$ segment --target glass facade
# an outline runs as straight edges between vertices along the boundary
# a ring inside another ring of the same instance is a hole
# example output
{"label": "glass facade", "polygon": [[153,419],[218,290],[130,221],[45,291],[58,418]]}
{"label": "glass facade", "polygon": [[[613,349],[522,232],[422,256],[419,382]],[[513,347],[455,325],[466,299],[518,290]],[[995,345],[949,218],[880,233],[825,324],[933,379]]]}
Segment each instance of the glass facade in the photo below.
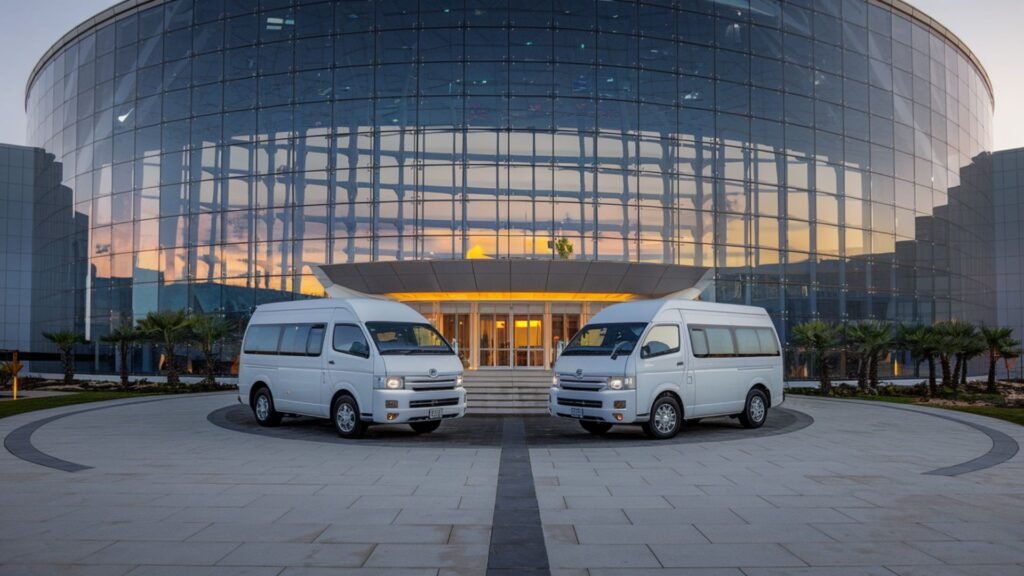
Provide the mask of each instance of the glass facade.
{"label": "glass facade", "polygon": [[[1024,148],[995,152],[992,158],[993,184],[992,198],[995,211],[995,262],[997,294],[997,314],[999,325],[1014,328],[1014,337],[1020,340],[1024,334]],[[1024,379],[1024,362],[1010,363],[1009,375]],[[1004,362],[997,371],[1001,377],[1007,367]]]}
{"label": "glass facade", "polygon": [[[715,268],[714,299],[766,307],[783,333],[805,319],[923,321],[992,317],[991,212],[979,208],[988,195],[988,173],[978,166],[991,148],[992,95],[984,73],[946,35],[882,2],[863,0],[439,1],[169,0],[117,5],[112,16],[80,31],[42,60],[28,87],[29,142],[54,154],[64,167],[63,182],[74,194],[73,211],[86,230],[67,226],[67,234],[86,234],[68,269],[88,269],[79,283],[63,286],[67,300],[81,303],[74,321],[95,341],[113,326],[158,309],[182,308],[243,318],[260,302],[322,294],[311,272],[316,265],[387,260],[490,258],[557,258],[555,240],[569,239],[574,259],[683,264]],[[533,334],[534,317],[527,311],[508,319],[521,338],[501,338],[493,315],[487,357],[537,365],[537,345],[556,346],[550,327]]]}

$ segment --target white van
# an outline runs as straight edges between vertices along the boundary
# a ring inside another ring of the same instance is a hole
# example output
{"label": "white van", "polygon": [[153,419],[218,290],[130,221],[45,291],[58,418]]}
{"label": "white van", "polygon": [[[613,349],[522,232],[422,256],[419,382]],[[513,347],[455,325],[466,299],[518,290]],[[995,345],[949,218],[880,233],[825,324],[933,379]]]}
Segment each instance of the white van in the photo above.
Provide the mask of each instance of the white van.
{"label": "white van", "polygon": [[249,404],[259,425],[276,426],[284,414],[331,418],[339,435],[349,438],[359,437],[369,424],[409,424],[417,434],[435,431],[443,419],[463,417],[466,407],[466,396],[462,384],[462,365],[452,348],[422,315],[406,305],[392,301],[368,298],[332,299],[328,298],[260,305],[253,314],[244,337],[239,369],[239,402]]}
{"label": "white van", "polygon": [[548,409],[551,415],[578,419],[582,427],[593,434],[603,434],[616,424],[640,424],[648,435],[659,440],[675,436],[683,422],[724,415],[737,417],[748,428],[760,427],[766,420],[769,407],[780,405],[784,400],[782,359],[777,335],[768,313],[760,308],[685,300],[650,300],[617,304],[598,312],[565,348],[555,364]]}

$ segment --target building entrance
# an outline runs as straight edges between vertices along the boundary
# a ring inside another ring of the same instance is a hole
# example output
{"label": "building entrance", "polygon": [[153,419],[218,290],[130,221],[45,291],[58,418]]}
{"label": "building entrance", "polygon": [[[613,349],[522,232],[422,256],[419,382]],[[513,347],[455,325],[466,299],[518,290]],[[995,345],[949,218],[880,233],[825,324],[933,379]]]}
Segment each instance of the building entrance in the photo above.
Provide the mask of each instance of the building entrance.
{"label": "building entrance", "polygon": [[582,326],[585,310],[592,306],[585,303],[491,302],[418,302],[411,304],[427,317],[457,349],[460,358],[467,369],[543,369],[551,367],[560,351]]}

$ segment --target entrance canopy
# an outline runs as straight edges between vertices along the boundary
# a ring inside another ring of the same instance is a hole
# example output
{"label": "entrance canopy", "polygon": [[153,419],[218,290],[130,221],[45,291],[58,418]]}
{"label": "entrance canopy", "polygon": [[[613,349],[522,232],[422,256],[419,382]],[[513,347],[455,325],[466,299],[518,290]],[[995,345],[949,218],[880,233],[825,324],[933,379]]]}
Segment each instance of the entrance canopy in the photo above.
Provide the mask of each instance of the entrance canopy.
{"label": "entrance canopy", "polygon": [[705,267],[591,261],[510,259],[506,260],[461,260],[403,261],[322,265],[316,275],[329,295],[340,296],[356,293],[385,296],[404,301],[429,300],[543,300],[625,301],[635,298],[654,298],[690,289],[702,284],[709,269]]}

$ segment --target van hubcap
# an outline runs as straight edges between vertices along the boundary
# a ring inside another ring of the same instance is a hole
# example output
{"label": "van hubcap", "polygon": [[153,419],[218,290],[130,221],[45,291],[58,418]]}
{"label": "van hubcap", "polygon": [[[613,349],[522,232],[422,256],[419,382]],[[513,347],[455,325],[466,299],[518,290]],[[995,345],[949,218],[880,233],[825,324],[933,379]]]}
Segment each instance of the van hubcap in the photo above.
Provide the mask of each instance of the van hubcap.
{"label": "van hubcap", "polygon": [[258,419],[262,421],[267,419],[269,415],[269,401],[265,395],[260,395],[256,401],[256,415]]}
{"label": "van hubcap", "polygon": [[654,424],[658,432],[663,433],[669,433],[673,431],[676,425],[677,419],[676,411],[671,405],[666,403],[659,406],[655,413]]}
{"label": "van hubcap", "polygon": [[765,416],[765,408],[763,400],[760,396],[756,396],[751,400],[750,411],[750,416],[755,422],[759,422],[763,420]]}
{"label": "van hubcap", "polygon": [[339,407],[336,414],[336,421],[339,429],[345,432],[350,432],[354,429],[355,423],[355,414],[350,405],[346,403],[342,403]]}

